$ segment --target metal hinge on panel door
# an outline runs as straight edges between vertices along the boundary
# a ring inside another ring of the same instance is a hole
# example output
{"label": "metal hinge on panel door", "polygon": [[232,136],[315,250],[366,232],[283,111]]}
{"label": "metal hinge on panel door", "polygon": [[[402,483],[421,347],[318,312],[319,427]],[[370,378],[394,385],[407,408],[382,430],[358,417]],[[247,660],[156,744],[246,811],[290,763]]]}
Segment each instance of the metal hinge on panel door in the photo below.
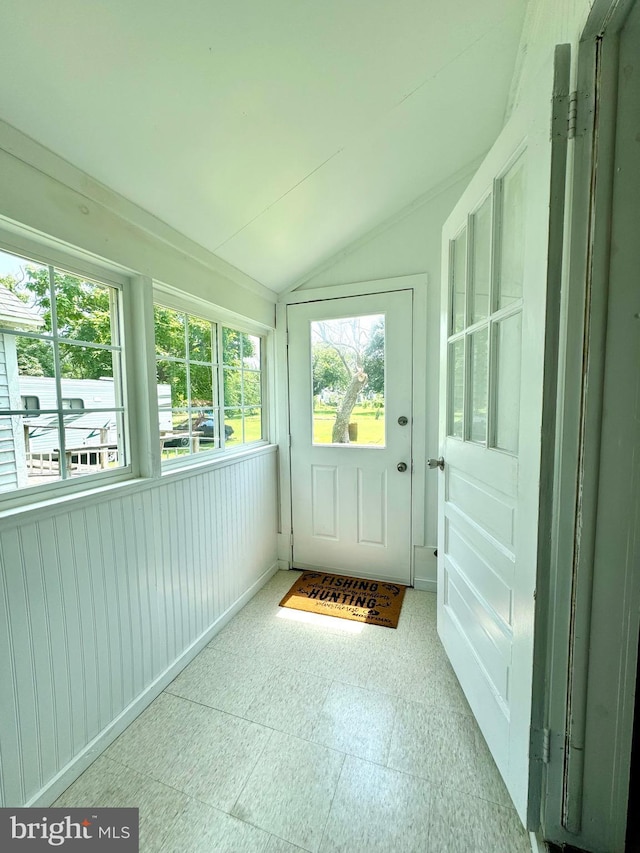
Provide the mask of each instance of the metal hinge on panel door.
{"label": "metal hinge on panel door", "polygon": [[540,761],[544,764],[548,764],[550,760],[550,730],[546,728],[541,729],[531,728],[531,755],[532,759]]}
{"label": "metal hinge on panel door", "polygon": [[572,139],[576,137],[577,122],[578,94],[576,90],[570,93],[568,101],[567,137],[568,139]]}

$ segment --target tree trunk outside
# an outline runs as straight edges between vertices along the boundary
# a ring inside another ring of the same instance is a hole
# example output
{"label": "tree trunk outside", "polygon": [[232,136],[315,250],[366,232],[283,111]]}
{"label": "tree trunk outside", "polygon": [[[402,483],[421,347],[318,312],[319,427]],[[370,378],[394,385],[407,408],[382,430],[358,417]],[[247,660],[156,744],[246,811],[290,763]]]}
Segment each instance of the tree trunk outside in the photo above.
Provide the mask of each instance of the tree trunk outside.
{"label": "tree trunk outside", "polygon": [[332,443],[349,443],[348,427],[349,421],[359,393],[365,385],[367,381],[367,374],[362,371],[358,371],[352,378],[346,392],[339,410],[337,413],[332,432]]}

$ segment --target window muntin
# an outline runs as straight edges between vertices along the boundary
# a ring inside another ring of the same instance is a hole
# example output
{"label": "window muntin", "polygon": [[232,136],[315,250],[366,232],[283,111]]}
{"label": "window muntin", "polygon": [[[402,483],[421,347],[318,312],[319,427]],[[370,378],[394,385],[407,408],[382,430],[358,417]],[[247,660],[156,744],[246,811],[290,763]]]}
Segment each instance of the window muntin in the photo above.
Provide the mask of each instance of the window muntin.
{"label": "window muntin", "polygon": [[263,440],[263,341],[260,336],[237,330],[183,311],[157,304],[154,307],[161,452],[163,463],[205,452],[217,451]]}
{"label": "window muntin", "polygon": [[0,284],[3,298],[0,303],[0,346],[4,357],[0,369],[0,494],[74,480],[121,469],[128,465],[126,439],[124,393],[122,383],[122,295],[119,287],[70,273],[56,265],[47,265],[0,251]]}

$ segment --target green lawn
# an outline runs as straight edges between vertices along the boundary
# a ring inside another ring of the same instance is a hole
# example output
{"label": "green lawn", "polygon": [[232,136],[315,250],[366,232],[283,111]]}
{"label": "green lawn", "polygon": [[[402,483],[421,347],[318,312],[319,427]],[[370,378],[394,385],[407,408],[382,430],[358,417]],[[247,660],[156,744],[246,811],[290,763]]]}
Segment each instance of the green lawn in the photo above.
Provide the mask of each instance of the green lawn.
{"label": "green lawn", "polygon": [[[358,427],[357,440],[351,443],[361,445],[383,445],[385,436],[385,424],[384,409],[376,409],[360,405],[355,407],[350,418],[350,423],[356,423]],[[336,410],[325,406],[316,405],[314,409],[313,424],[313,437],[314,443],[331,443],[332,431],[335,420]]]}

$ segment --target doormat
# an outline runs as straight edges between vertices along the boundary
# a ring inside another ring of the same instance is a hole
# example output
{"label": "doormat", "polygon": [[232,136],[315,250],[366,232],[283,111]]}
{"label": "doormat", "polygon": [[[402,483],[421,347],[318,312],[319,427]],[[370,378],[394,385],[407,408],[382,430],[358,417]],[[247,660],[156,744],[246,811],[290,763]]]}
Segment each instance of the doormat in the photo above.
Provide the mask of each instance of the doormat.
{"label": "doormat", "polygon": [[279,604],[283,607],[393,628],[397,627],[406,587],[402,585],[324,573],[314,572],[305,572],[295,582]]}

